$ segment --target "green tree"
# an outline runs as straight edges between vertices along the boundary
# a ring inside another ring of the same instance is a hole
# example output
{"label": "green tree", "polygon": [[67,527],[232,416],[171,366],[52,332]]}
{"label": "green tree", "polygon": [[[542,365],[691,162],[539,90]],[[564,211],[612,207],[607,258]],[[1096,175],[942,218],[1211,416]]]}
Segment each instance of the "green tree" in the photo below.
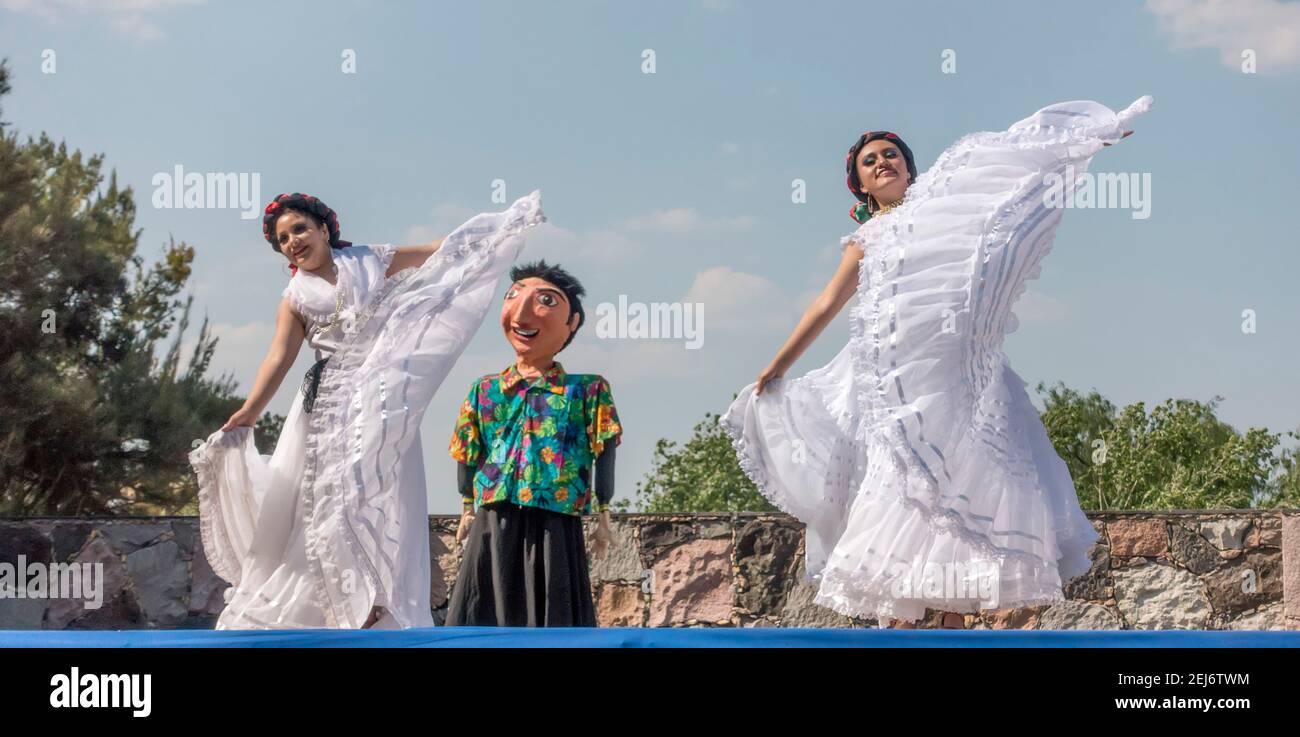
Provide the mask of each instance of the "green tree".
{"label": "green tree", "polygon": [[[1258,506],[1265,507],[1291,507],[1300,506],[1300,448],[1293,444],[1279,453],[1276,465],[1276,472],[1270,481],[1268,489],[1262,497]],[[1300,429],[1286,434],[1293,443],[1300,440]]]}
{"label": "green tree", "polygon": [[[637,484],[637,506],[642,512],[654,513],[776,511],[743,472],[726,431],[718,423],[718,415],[707,413],[704,420],[694,426],[692,437],[683,445],[660,438],[656,445],[652,467],[644,482]],[[631,505],[625,501],[620,507],[626,509]]]}
{"label": "green tree", "polygon": [[[168,513],[192,508],[197,486],[186,457],[192,441],[213,432],[242,402],[229,375],[213,380],[206,376],[216,345],[205,320],[187,364],[181,369],[181,341],[188,326],[191,301],[177,298],[190,274],[194,250],[172,240],[151,267],[136,253],[140,232],[134,228],[135,205],[131,189],[118,187],[115,171],[103,190],[102,155],[87,158],[44,135],[22,143],[0,123],[0,392],[0,514],[52,515]],[[0,61],[0,98],[9,91],[9,67]]]}
{"label": "green tree", "polygon": [[1240,433],[1217,417],[1218,396],[1209,402],[1169,399],[1148,411],[1143,403],[1134,403],[1120,410],[1095,391],[1085,395],[1059,384],[1050,388],[1040,383],[1036,389],[1044,399],[1043,421],[1052,442],[1069,467],[1082,506],[1087,509],[1189,509],[1295,505],[1298,501],[1294,451],[1279,450],[1280,436],[1258,427]]}

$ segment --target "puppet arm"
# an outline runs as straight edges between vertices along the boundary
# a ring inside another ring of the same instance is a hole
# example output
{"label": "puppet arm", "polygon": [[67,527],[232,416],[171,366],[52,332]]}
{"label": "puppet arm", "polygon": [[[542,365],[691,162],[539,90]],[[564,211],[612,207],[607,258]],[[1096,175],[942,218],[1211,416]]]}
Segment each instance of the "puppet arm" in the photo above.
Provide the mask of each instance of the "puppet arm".
{"label": "puppet arm", "polygon": [[595,461],[594,482],[595,492],[598,502],[602,505],[606,505],[612,500],[614,493],[615,463],[615,447],[614,443],[608,443]]}
{"label": "puppet arm", "polygon": [[462,498],[471,502],[474,498],[473,479],[476,471],[477,470],[464,463],[457,462],[457,486]]}
{"label": "puppet arm", "polygon": [[600,510],[597,527],[593,539],[593,556],[598,559],[603,559],[613,538],[610,523],[610,514],[607,507],[614,493],[615,457],[615,443],[608,443],[594,463],[594,487]]}
{"label": "puppet arm", "polygon": [[464,463],[457,462],[457,486],[463,500],[462,512],[456,535],[456,541],[461,544],[468,536],[470,526],[474,517],[474,510],[473,503],[474,497],[473,478],[477,469]]}

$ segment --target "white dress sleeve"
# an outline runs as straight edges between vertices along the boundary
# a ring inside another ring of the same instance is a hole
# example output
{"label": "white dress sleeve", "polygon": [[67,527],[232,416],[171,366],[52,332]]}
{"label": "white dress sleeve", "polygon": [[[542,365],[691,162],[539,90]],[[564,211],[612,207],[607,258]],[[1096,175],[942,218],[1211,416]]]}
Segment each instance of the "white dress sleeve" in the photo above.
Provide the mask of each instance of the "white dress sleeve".
{"label": "white dress sleeve", "polygon": [[345,301],[348,306],[348,316],[352,317],[364,310],[375,294],[379,292],[387,278],[386,273],[396,253],[396,247],[389,244],[379,245],[355,245],[334,251],[334,260],[339,272],[339,286],[345,293]]}
{"label": "white dress sleeve", "polygon": [[348,249],[342,249],[341,253],[356,249],[366,257],[355,260],[367,292],[373,294],[386,279],[385,275],[397,251],[397,247],[390,244],[379,244],[364,246],[354,246]]}
{"label": "white dress sleeve", "polygon": [[294,275],[282,292],[282,297],[289,302],[291,308],[305,323],[320,322],[328,319],[333,303],[328,294],[321,290],[318,285],[314,284],[309,276]]}

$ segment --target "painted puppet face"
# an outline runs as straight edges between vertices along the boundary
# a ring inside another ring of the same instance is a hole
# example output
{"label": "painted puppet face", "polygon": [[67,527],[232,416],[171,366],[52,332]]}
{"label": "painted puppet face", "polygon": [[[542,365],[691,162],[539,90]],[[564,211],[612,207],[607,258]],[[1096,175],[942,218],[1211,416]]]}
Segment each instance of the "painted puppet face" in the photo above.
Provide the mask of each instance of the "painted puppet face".
{"label": "painted puppet face", "polygon": [[878,203],[883,205],[896,201],[901,198],[909,185],[908,179],[909,174],[905,158],[897,145],[886,139],[878,139],[865,145],[857,157],[857,174],[863,192],[872,195]]}
{"label": "painted puppet face", "polygon": [[570,304],[563,291],[541,278],[529,277],[511,285],[504,298],[501,314],[501,326],[517,356],[535,363],[549,360],[562,348],[572,332],[579,328],[580,318],[577,312],[570,314]]}
{"label": "painted puppet face", "polygon": [[329,242],[329,234],[324,224],[317,225],[312,218],[299,212],[288,210],[275,220],[275,238],[280,251],[290,263],[304,270],[314,272],[325,268],[332,259]]}

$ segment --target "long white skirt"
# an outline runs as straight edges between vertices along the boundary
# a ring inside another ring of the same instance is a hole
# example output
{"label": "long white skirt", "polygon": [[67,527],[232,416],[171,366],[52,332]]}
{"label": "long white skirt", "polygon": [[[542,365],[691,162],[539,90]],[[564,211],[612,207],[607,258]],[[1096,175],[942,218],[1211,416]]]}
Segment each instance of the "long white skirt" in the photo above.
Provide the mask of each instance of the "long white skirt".
{"label": "long white skirt", "polygon": [[[308,518],[303,513],[302,482],[307,455],[307,415],[302,412],[302,395],[297,394],[272,455],[258,455],[250,428],[238,428],[220,437],[227,451],[210,453],[225,469],[212,475],[233,479],[247,478],[242,494],[232,492],[237,484],[227,484],[223,494],[211,495],[209,508],[200,515],[204,538],[226,536],[232,548],[244,549],[238,574],[229,574],[239,584],[226,590],[226,607],[218,618],[216,629],[275,629],[326,628],[331,626],[319,598],[307,551]],[[431,567],[427,532],[411,526],[394,547],[395,584],[384,616],[375,627],[433,626],[430,608]],[[413,452],[406,453],[399,464],[392,489],[403,520],[428,519],[425,479],[419,431],[412,440]],[[350,588],[361,594],[364,588],[361,571],[353,571]]]}

